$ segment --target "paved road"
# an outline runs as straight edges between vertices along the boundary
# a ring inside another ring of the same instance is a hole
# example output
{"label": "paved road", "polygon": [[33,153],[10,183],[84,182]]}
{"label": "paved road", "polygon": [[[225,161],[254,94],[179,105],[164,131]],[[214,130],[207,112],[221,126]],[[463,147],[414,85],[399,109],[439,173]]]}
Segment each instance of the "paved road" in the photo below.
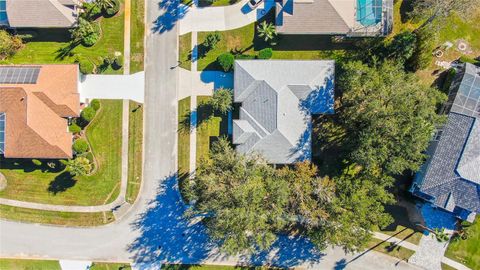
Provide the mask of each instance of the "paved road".
{"label": "paved road", "polygon": [[[54,258],[73,259],[119,260],[124,261],[130,258],[128,247],[141,233],[132,225],[145,210],[150,201],[154,199],[161,181],[176,172],[176,123],[177,101],[176,80],[177,70],[169,68],[176,64],[177,38],[176,26],[171,25],[168,30],[148,34],[146,41],[146,49],[147,55],[145,63],[146,72],[145,77],[145,155],[144,180],[140,198],[127,215],[119,222],[102,227],[85,229],[77,228],[64,228],[27,224],[5,221],[0,221],[0,256],[33,256]],[[158,28],[152,24],[166,10],[159,10],[158,2],[147,1],[147,29]]]}

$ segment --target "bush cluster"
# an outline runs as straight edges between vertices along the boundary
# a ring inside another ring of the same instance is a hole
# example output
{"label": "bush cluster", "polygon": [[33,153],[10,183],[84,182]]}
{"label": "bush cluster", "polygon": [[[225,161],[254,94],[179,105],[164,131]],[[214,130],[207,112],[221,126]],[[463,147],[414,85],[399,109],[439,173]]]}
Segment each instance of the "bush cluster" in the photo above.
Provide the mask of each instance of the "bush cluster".
{"label": "bush cluster", "polygon": [[92,121],[95,116],[96,112],[95,109],[89,106],[89,107],[84,108],[81,113],[81,117],[84,121],[88,123],[88,122]]}
{"label": "bush cluster", "polygon": [[77,63],[79,64],[79,69],[81,73],[85,74],[89,74],[93,73],[94,69],[95,68],[93,63],[90,60],[86,59],[79,59],[81,60]]}
{"label": "bush cluster", "polygon": [[73,123],[69,126],[69,130],[70,132],[75,134],[76,133],[80,133],[82,129],[81,128],[80,126],[75,123]]}
{"label": "bush cluster", "polygon": [[105,15],[105,17],[111,17],[118,13],[120,9],[120,2],[117,0],[112,0],[111,2],[112,6],[105,9],[103,11]]}
{"label": "bush cluster", "polygon": [[99,100],[97,99],[93,99],[90,103],[90,107],[91,107],[96,111],[98,111],[99,110],[101,105]]}
{"label": "bush cluster", "polygon": [[73,150],[76,152],[74,153],[81,154],[86,152],[90,149],[89,148],[87,141],[84,139],[78,138],[80,139],[75,140],[73,144]]}
{"label": "bush cluster", "polygon": [[36,159],[32,159],[32,163],[36,166],[41,166],[42,164],[42,162],[40,160]]}
{"label": "bush cluster", "polygon": [[217,59],[218,64],[220,65],[225,72],[229,72],[232,68],[234,63],[234,58],[233,54],[229,53],[226,53],[219,55]]}
{"label": "bush cluster", "polygon": [[267,48],[260,50],[258,53],[258,59],[270,59],[272,57],[273,53],[273,52],[272,48]]}

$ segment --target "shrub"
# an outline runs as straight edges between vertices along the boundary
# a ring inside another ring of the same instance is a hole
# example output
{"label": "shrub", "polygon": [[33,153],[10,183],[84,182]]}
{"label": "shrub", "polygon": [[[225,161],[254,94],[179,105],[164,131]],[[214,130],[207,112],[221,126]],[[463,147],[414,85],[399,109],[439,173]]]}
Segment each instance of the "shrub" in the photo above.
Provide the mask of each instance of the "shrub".
{"label": "shrub", "polygon": [[95,117],[96,111],[91,107],[87,107],[83,109],[81,113],[81,117],[84,121],[88,123],[89,122]]}
{"label": "shrub", "polygon": [[231,70],[234,62],[234,56],[230,53],[225,53],[220,55],[219,55],[217,59],[218,64],[220,65],[225,72],[227,72]]}
{"label": "shrub", "polygon": [[218,111],[223,114],[224,114],[231,110],[232,109],[233,97],[233,92],[229,89],[224,88],[220,88],[216,90],[215,90],[212,97],[209,102],[213,109]]}
{"label": "shrub", "polygon": [[99,100],[97,99],[93,99],[90,103],[90,107],[91,107],[96,111],[98,111],[101,105]]}
{"label": "shrub", "polygon": [[81,127],[76,124],[77,123],[73,123],[69,126],[69,130],[70,132],[75,134],[76,133],[80,133],[81,131]]}
{"label": "shrub", "polygon": [[459,59],[460,62],[474,64],[474,65],[478,65],[480,62],[480,61],[470,58],[466,56],[461,56]]}
{"label": "shrub", "polygon": [[91,21],[101,13],[101,9],[96,3],[92,2],[83,2],[82,7],[82,8],[84,12],[81,13],[81,16],[87,20]]}
{"label": "shrub", "polygon": [[78,138],[80,139],[75,140],[73,144],[73,149],[77,154],[81,154],[87,152],[89,148],[87,141],[84,139]]}
{"label": "shrub", "polygon": [[70,30],[72,41],[74,43],[81,43],[85,46],[93,46],[98,40],[100,36],[100,28],[98,23],[94,22],[90,22],[85,19],[80,17],[78,20],[78,26]]}
{"label": "shrub", "polygon": [[92,168],[92,166],[88,159],[84,157],[78,157],[75,159],[70,160],[62,162],[66,165],[66,167],[67,171],[73,176],[82,175],[86,175],[91,172]]}
{"label": "shrub", "polygon": [[118,13],[120,9],[120,2],[117,0],[112,0],[111,2],[111,6],[108,7],[103,10],[104,12],[104,16],[107,17],[111,17]]}
{"label": "shrub", "polygon": [[36,159],[32,159],[32,163],[37,166],[41,166],[42,164],[42,162],[40,160]]}
{"label": "shrub", "polygon": [[4,30],[0,30],[0,60],[3,60],[14,55],[14,54],[24,46],[20,37],[10,35],[9,33]]}
{"label": "shrub", "polygon": [[116,57],[115,58],[112,64],[112,68],[116,70],[121,68],[123,65],[123,58],[121,55]]}
{"label": "shrub", "polygon": [[215,32],[207,34],[203,43],[205,47],[206,47],[209,49],[214,49],[219,41],[221,40],[221,36],[219,32],[217,31],[215,31]]}
{"label": "shrub", "polygon": [[273,53],[273,52],[272,48],[267,48],[260,50],[258,53],[258,59],[270,59],[272,57]]}
{"label": "shrub", "polygon": [[94,69],[94,64],[90,61],[87,59],[81,59],[79,62],[79,69],[81,73],[85,74],[89,74],[93,73]]}

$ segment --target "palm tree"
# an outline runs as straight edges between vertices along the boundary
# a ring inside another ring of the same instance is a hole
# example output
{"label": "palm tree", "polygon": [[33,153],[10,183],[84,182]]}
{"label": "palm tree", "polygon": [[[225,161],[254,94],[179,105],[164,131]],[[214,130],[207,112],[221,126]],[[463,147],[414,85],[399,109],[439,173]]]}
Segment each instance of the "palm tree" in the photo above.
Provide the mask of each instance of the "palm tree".
{"label": "palm tree", "polygon": [[77,158],[69,160],[66,163],[66,168],[70,175],[75,176],[79,175],[77,176],[85,175],[91,172],[92,168],[92,165],[88,159],[84,157],[77,157]]}
{"label": "palm tree", "polygon": [[95,0],[95,4],[103,10],[105,10],[109,8],[112,8],[114,4],[112,0]]}
{"label": "palm tree", "polygon": [[263,38],[265,42],[271,41],[275,38],[277,33],[276,34],[275,26],[271,23],[267,23],[264,21],[259,25],[257,26],[258,36]]}

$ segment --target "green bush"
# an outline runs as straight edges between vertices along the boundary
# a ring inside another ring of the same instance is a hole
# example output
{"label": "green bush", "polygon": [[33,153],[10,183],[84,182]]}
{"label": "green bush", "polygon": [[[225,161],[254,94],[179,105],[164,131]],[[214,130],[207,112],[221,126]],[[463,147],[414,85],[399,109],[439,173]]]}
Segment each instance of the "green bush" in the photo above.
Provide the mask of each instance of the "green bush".
{"label": "green bush", "polygon": [[78,25],[74,28],[69,30],[71,34],[72,42],[77,44],[81,43],[85,46],[93,46],[98,40],[100,36],[100,25],[96,22],[91,22],[81,17],[78,20]]}
{"label": "green bush", "polygon": [[87,152],[89,148],[87,141],[83,139],[79,138],[80,139],[75,140],[73,144],[73,149],[77,154],[81,154]]}
{"label": "green bush", "polygon": [[72,123],[69,127],[69,131],[72,133],[80,133],[82,129],[80,129],[82,128],[75,123]]}
{"label": "green bush", "polygon": [[219,32],[217,31],[216,31],[212,33],[208,33],[203,43],[205,47],[206,47],[210,50],[215,48],[217,44],[221,39],[221,36]]}
{"label": "green bush", "polygon": [[89,107],[84,108],[81,113],[81,117],[84,121],[88,123],[88,122],[92,121],[95,116],[96,112],[93,108],[89,106]]}
{"label": "green bush", "polygon": [[78,64],[79,64],[79,69],[81,73],[85,74],[89,74],[93,73],[94,69],[94,64],[90,61],[87,59],[81,59]]}
{"label": "green bush", "polygon": [[14,55],[17,51],[21,49],[23,46],[22,40],[18,36],[14,36],[10,35],[7,31],[3,30],[0,30],[0,60],[3,60]]}
{"label": "green bush", "polygon": [[233,66],[234,60],[234,56],[230,53],[226,53],[219,55],[217,59],[218,64],[220,65],[225,72],[227,72],[231,70]]}
{"label": "green bush", "polygon": [[37,166],[41,166],[42,164],[42,162],[40,160],[36,159],[32,159],[32,163]]}
{"label": "green bush", "polygon": [[258,59],[270,59],[272,57],[273,53],[273,52],[272,48],[267,48],[260,50],[258,53]]}
{"label": "green bush", "polygon": [[111,17],[118,13],[120,9],[120,2],[117,0],[113,0],[112,2],[112,6],[105,9],[104,8],[105,17]]}
{"label": "green bush", "polygon": [[97,99],[93,99],[90,103],[90,107],[91,107],[96,111],[98,111],[99,110],[101,105],[99,100]]}
{"label": "green bush", "polygon": [[93,29],[95,30],[91,34],[84,37],[82,41],[82,44],[87,47],[91,47],[92,46],[97,42],[100,37],[100,28],[99,24],[95,22],[96,23],[92,23]]}

